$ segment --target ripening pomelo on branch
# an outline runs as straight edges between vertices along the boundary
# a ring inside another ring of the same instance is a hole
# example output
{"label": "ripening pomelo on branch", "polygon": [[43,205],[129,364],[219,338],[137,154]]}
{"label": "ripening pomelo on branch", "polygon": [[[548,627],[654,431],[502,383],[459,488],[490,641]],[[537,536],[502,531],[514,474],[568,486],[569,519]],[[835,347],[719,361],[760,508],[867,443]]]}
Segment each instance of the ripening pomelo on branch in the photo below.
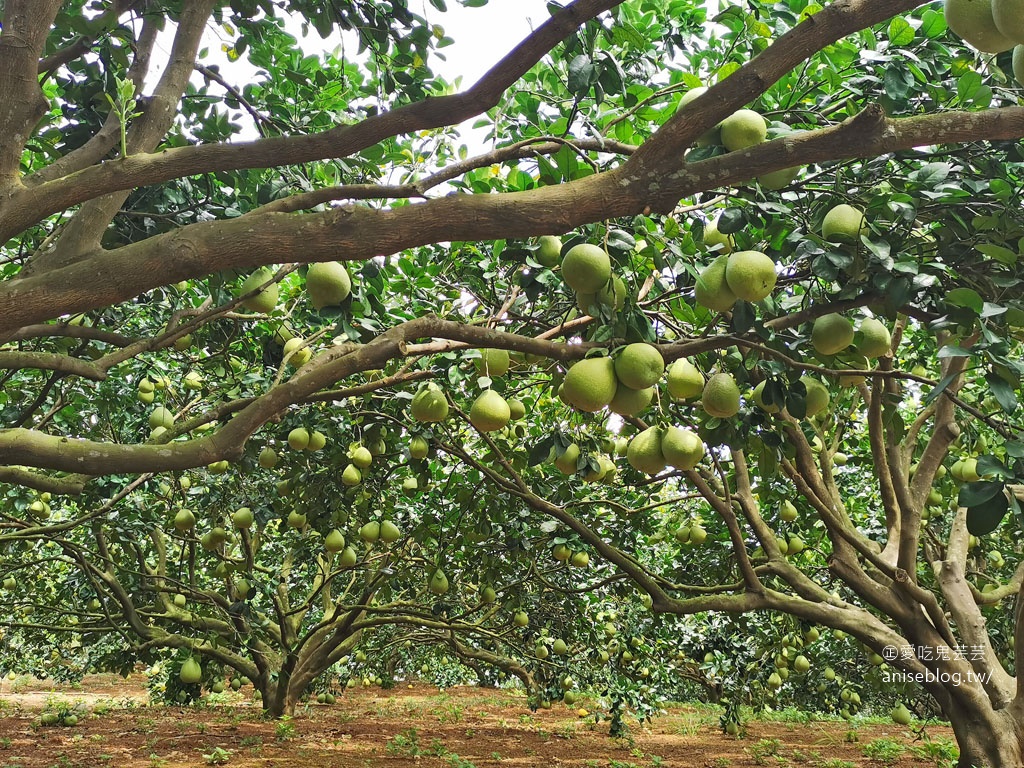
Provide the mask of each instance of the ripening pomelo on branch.
{"label": "ripening pomelo on branch", "polygon": [[819,354],[826,355],[834,355],[850,346],[853,342],[855,333],[852,322],[840,314],[830,313],[816,318],[812,326],[811,339],[812,345]]}
{"label": "ripening pomelo on branch", "polygon": [[562,242],[558,236],[541,236],[538,240],[538,247],[535,253],[535,259],[541,265],[550,269],[558,265],[561,258]]}
{"label": "ripening pomelo on branch", "polygon": [[806,417],[810,418],[826,410],[830,401],[830,395],[827,389],[819,380],[804,375],[800,380],[805,385],[806,391]]}
{"label": "ripening pomelo on branch", "polygon": [[1012,70],[1018,84],[1024,88],[1024,44],[1016,46],[1013,51],[1012,58]]}
{"label": "ripening pomelo on branch", "polygon": [[476,429],[482,432],[492,432],[504,428],[508,423],[511,417],[511,412],[508,404],[500,394],[491,389],[487,389],[473,402],[469,416],[470,421]]}
{"label": "ripening pomelo on branch", "polygon": [[412,417],[417,421],[423,423],[439,422],[447,418],[449,411],[449,406],[443,391],[434,383],[430,382],[422,387],[413,398],[410,409]]}
{"label": "ripening pomelo on branch", "polygon": [[571,443],[560,456],[554,460],[554,464],[557,469],[564,474],[571,475],[577,473],[578,461],[581,452],[579,446],[575,443]]}
{"label": "ripening pomelo on branch", "polygon": [[1017,44],[1024,44],[1024,0],[992,0],[992,10],[994,23],[1000,33]]}
{"label": "ripening pomelo on branch", "polygon": [[735,245],[732,236],[721,233],[718,227],[719,225],[720,217],[716,217],[713,221],[710,221],[705,225],[703,235],[703,242],[708,248],[716,251],[720,254],[727,254],[731,253]]}
{"label": "ripening pomelo on branch", "polygon": [[327,306],[339,305],[347,299],[351,291],[351,278],[345,266],[337,261],[332,261],[311,264],[306,275],[306,291],[315,309],[319,310]]}
{"label": "ripening pomelo on branch", "polygon": [[709,378],[703,390],[701,404],[704,410],[711,416],[718,418],[730,418],[738,413],[740,405],[740,392],[735,380],[732,375],[724,372],[715,374]]}
{"label": "ripening pomelo on branch", "polygon": [[645,389],[656,384],[664,372],[665,366],[663,357],[656,347],[647,343],[638,342],[627,345],[619,352],[614,361],[614,368],[616,376],[619,382],[632,389],[639,390]]}
{"label": "ripening pomelo on branch", "polygon": [[701,395],[704,389],[705,381],[703,375],[695,365],[685,358],[681,358],[669,365],[667,377],[667,388],[670,396],[676,400],[687,400]]}
{"label": "ripening pomelo on branch", "polygon": [[765,412],[770,414],[774,414],[780,412],[781,408],[780,404],[773,402],[769,405],[764,399],[764,390],[766,385],[766,381],[761,381],[756,385],[751,394],[751,398],[755,405]]}
{"label": "ripening pomelo on branch", "polygon": [[755,111],[742,108],[723,120],[720,127],[722,144],[730,151],[738,151],[764,142],[767,136],[767,124],[763,117]]}
{"label": "ripening pomelo on branch", "polygon": [[580,410],[588,412],[596,412],[607,406],[613,400],[618,384],[614,363],[609,357],[594,357],[578,361],[568,369],[563,382],[561,395],[567,403]]}
{"label": "ripening pomelo on branch", "polygon": [[182,665],[179,672],[179,678],[182,683],[189,684],[198,684],[202,679],[202,670],[200,665],[193,657],[189,657]]}
{"label": "ripening pomelo on branch", "polygon": [[442,595],[448,592],[449,588],[449,581],[442,569],[438,568],[429,576],[428,587],[431,592],[438,595]]}
{"label": "ripening pomelo on branch", "polygon": [[[279,296],[279,288],[277,283],[271,283],[253,296],[241,302],[244,307],[252,311],[266,314],[272,311],[276,307]],[[242,296],[255,290],[274,277],[274,272],[270,268],[264,267],[257,270],[247,277],[238,290],[237,296]]]}
{"label": "ripening pomelo on branch", "polygon": [[624,308],[628,290],[624,281],[621,277],[614,275],[603,287],[598,290],[595,296],[597,302],[616,311],[620,311]]}
{"label": "ripening pomelo on branch", "polygon": [[945,0],[944,7],[945,19],[949,29],[979,51],[990,53],[998,53],[1011,49],[1016,42],[1001,32],[995,21],[992,0]]}
{"label": "ripening pomelo on branch", "polygon": [[862,320],[856,336],[855,345],[858,353],[867,358],[877,358],[885,355],[889,352],[891,344],[891,335],[887,327],[877,318],[869,317]]}
{"label": "ripening pomelo on branch", "polygon": [[630,416],[638,414],[647,408],[653,400],[656,388],[650,387],[639,390],[633,389],[627,386],[620,385],[608,407],[611,412],[625,416]]}
{"label": "ripening pomelo on branch", "polygon": [[728,255],[724,254],[719,256],[699,273],[695,287],[695,299],[698,304],[717,312],[724,312],[730,310],[738,298],[728,285],[726,278]]}
{"label": "ripening pomelo on branch", "polygon": [[859,243],[861,235],[867,234],[868,230],[865,217],[863,211],[847,204],[839,204],[830,209],[826,214],[822,223],[822,237],[831,242],[838,242]]}
{"label": "ripening pomelo on branch", "polygon": [[690,430],[672,426],[667,428],[662,435],[661,444],[661,452],[664,459],[670,466],[682,470],[689,470],[694,468],[704,456],[705,450],[703,443],[697,434]]}
{"label": "ripening pomelo on branch", "polygon": [[595,293],[607,283],[611,276],[611,262],[608,253],[598,246],[586,243],[582,243],[572,247],[565,255],[562,261],[562,274],[564,282],[577,293]]}
{"label": "ripening pomelo on branch", "polygon": [[725,277],[729,288],[738,298],[751,302],[757,302],[768,296],[775,287],[777,276],[774,261],[764,253],[753,250],[736,252],[729,255],[726,264]]}
{"label": "ripening pomelo on branch", "polygon": [[768,190],[775,191],[780,190],[790,185],[799,175],[801,167],[797,166],[767,173],[757,177],[756,180],[761,187]]}
{"label": "ripening pomelo on branch", "polygon": [[662,431],[659,427],[650,427],[634,436],[629,443],[626,456],[628,462],[633,468],[650,475],[656,475],[667,467],[667,463],[661,449]]}
{"label": "ripening pomelo on branch", "polygon": [[510,358],[507,350],[494,348],[484,348],[480,350],[480,357],[473,361],[479,376],[486,376],[492,378],[498,378],[504,376],[508,370],[510,365]]}

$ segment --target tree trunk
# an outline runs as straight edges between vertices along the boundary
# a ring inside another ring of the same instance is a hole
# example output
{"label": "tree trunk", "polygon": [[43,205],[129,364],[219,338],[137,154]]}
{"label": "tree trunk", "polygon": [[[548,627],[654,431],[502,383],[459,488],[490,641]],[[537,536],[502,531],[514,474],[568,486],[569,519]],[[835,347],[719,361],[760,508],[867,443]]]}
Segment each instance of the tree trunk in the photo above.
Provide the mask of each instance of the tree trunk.
{"label": "tree trunk", "polygon": [[956,768],[1024,768],[1024,744],[1022,740],[1022,723],[1007,710],[983,712],[957,712],[948,714],[960,751],[960,758]]}
{"label": "tree trunk", "polygon": [[261,689],[264,713],[269,717],[277,719],[286,716],[293,717],[298,701],[298,693],[291,689],[291,687],[278,681],[276,684],[268,680]]}

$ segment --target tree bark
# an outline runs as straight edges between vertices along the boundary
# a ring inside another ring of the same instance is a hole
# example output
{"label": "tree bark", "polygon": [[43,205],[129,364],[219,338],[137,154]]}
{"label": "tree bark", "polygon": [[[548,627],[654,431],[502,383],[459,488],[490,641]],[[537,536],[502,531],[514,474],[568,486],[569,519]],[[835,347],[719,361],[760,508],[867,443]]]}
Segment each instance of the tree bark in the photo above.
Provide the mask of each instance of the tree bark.
{"label": "tree bark", "polygon": [[946,712],[960,749],[960,757],[956,768],[1021,768],[1024,764],[1024,754],[1021,721],[1011,710],[987,711],[959,711]]}

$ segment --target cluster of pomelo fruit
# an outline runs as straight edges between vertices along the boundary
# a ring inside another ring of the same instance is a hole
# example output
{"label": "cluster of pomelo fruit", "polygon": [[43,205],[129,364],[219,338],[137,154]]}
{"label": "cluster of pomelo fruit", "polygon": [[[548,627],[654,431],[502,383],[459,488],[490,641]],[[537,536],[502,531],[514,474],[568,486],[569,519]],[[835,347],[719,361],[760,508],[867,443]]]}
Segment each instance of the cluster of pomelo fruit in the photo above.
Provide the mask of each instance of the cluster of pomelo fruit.
{"label": "cluster of pomelo fruit", "polygon": [[1020,0],[945,0],[944,8],[946,21],[951,30],[980,51],[988,53],[999,53],[1013,49],[1012,68],[1017,82],[1024,86],[1024,2]]}

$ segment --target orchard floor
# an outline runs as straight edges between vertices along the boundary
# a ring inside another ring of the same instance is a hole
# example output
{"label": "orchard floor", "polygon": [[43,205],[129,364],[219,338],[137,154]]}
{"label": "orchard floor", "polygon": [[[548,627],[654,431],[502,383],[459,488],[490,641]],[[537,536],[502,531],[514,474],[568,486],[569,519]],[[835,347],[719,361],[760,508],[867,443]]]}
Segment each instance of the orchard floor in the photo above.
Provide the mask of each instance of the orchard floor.
{"label": "orchard floor", "polygon": [[[521,696],[487,689],[456,688],[443,692],[423,684],[389,690],[361,689],[345,693],[334,706],[317,705],[301,708],[293,720],[264,721],[243,695],[233,694],[219,697],[224,704],[193,709],[148,706],[142,677],[89,676],[80,687],[56,687],[37,681],[5,681],[0,688],[0,768],[176,768],[220,764],[240,768],[476,768],[557,766],[568,768],[726,768],[761,765],[836,768],[889,765],[898,767],[947,765],[936,753],[949,754],[952,736],[947,728],[929,727],[925,739],[891,724],[859,724],[853,729],[840,722],[789,722],[756,720],[748,723],[745,738],[726,737],[716,729],[718,714],[714,709],[677,706],[645,728],[633,723],[629,740],[610,740],[606,722],[597,724],[562,705],[531,714]],[[91,713],[74,727],[40,727],[40,710],[83,701]]]}

